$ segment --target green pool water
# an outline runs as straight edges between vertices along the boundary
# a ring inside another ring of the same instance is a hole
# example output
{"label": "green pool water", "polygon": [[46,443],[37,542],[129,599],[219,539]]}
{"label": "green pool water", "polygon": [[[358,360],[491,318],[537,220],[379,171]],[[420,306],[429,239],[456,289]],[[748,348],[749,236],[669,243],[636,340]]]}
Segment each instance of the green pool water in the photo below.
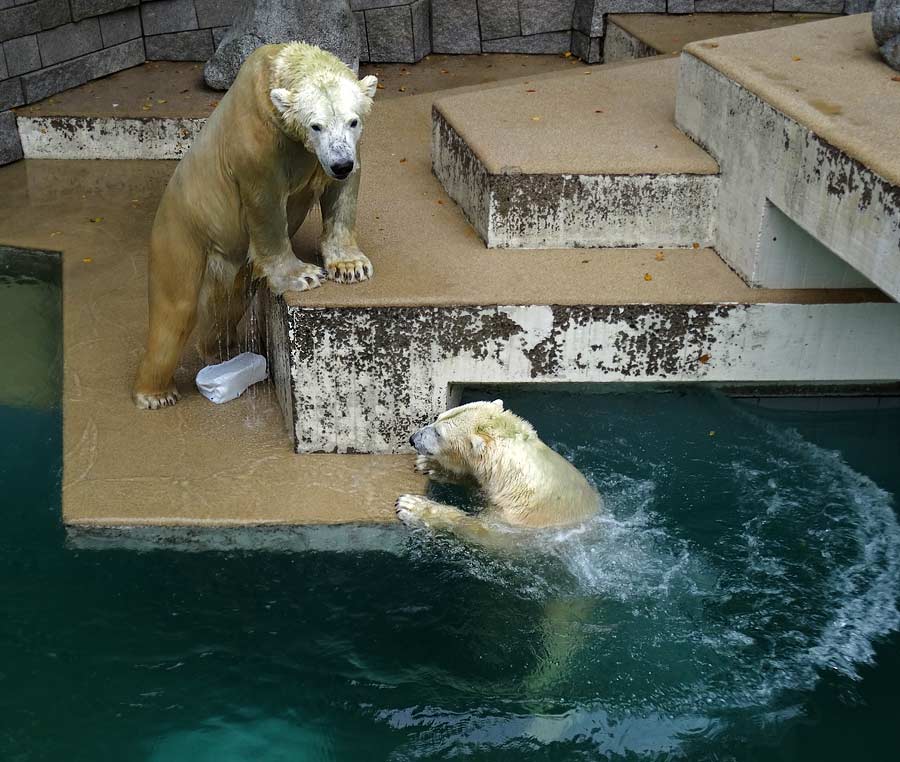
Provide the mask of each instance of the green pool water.
{"label": "green pool water", "polygon": [[[900,409],[804,413],[762,410],[709,391],[644,391],[601,393],[502,391],[508,407],[528,417],[546,440],[574,461],[604,493],[609,511],[584,528],[520,538],[514,551],[490,552],[396,527],[398,541],[383,551],[199,552],[72,549],[60,523],[61,418],[57,407],[0,404],[0,601],[0,760],[199,762],[211,761],[472,759],[477,760],[884,760],[896,758],[900,738],[900,638],[897,634],[900,548],[895,496],[900,492]],[[468,399],[498,396],[487,390],[468,393]]]}

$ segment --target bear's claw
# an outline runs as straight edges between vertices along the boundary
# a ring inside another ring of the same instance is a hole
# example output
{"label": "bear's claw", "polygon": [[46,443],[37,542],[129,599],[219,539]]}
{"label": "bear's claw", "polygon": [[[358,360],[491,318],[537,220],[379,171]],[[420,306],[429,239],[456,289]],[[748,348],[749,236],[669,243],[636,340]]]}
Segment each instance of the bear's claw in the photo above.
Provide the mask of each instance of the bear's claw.
{"label": "bear's claw", "polygon": [[370,279],[373,275],[373,266],[366,256],[360,253],[343,259],[335,259],[325,263],[329,279],[342,283],[348,283],[361,282]]}
{"label": "bear's claw", "polygon": [[135,405],[140,409],[156,410],[165,407],[174,405],[179,399],[180,395],[175,387],[160,393],[147,393],[135,392],[133,398]]}

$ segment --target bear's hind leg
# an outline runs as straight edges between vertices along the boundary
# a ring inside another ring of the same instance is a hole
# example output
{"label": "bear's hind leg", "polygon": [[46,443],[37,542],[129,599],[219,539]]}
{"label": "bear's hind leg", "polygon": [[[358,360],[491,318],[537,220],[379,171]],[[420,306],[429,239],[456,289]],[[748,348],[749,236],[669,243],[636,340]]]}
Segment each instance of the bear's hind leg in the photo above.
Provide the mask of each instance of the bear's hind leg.
{"label": "bear's hind leg", "polygon": [[138,371],[133,390],[133,400],[139,409],[156,409],[175,404],[179,396],[174,380],[174,373],[185,345],[195,325],[198,300],[205,267],[205,254],[188,240],[182,239],[177,244],[181,250],[174,250],[167,245],[177,243],[168,237],[160,239],[155,230],[151,242],[149,277],[149,328],[146,350]]}
{"label": "bear's hind leg", "polygon": [[197,351],[207,364],[223,361],[237,354],[239,347],[238,327],[247,310],[250,297],[250,267],[248,262],[239,267],[231,264],[214,255],[209,258],[199,300],[197,338]]}

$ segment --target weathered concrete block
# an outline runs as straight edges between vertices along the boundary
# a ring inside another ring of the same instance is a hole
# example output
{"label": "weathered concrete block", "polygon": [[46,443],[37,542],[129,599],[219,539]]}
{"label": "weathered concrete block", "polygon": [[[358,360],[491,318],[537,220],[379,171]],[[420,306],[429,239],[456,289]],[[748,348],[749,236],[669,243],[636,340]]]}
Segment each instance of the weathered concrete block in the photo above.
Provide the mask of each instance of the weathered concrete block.
{"label": "weathered concrete block", "polygon": [[228,26],[233,22],[240,10],[243,0],[194,0],[197,22],[200,28]]}
{"label": "weathered concrete block", "polygon": [[0,81],[9,77],[5,58],[2,49],[2,45],[0,45]]}
{"label": "weathered concrete block", "polygon": [[589,37],[577,30],[572,30],[571,50],[573,54],[585,62],[593,64],[602,62],[602,44],[603,38],[599,37]]}
{"label": "weathered concrete block", "polygon": [[485,40],[482,44],[484,52],[495,53],[551,54],[562,53],[569,50],[571,42],[571,34],[568,30],[494,40]]}
{"label": "weathered concrete block", "polygon": [[418,61],[432,52],[431,39],[430,0],[417,0],[410,6],[413,22],[413,36],[415,56],[413,60]]}
{"label": "weathered concrete block", "polygon": [[141,37],[142,31],[139,9],[135,7],[108,14],[99,17],[102,38],[104,47],[109,47],[123,42]]}
{"label": "weathered concrete block", "polygon": [[386,7],[409,5],[412,0],[350,0],[350,6],[352,10],[357,11]]}
{"label": "weathered concrete block", "polygon": [[365,14],[361,11],[354,11],[353,13],[359,33],[360,62],[367,62],[370,60],[368,47],[367,34],[365,22]]}
{"label": "weathered concrete block", "polygon": [[24,103],[23,89],[20,78],[12,78],[8,79],[0,80],[0,111],[2,111],[16,107]]}
{"label": "weathered concrete block", "polygon": [[373,62],[412,62],[416,60],[413,33],[412,16],[407,6],[394,6],[365,11],[366,25],[369,48],[369,60]]}
{"label": "weathered concrete block", "polygon": [[[216,89],[225,89],[229,87],[245,59],[260,45],[293,41],[301,41],[316,45],[333,54],[355,71],[359,68],[359,34],[354,17],[347,0],[320,0],[314,3],[299,3],[294,0],[249,0],[242,5],[239,13],[204,69],[204,77],[208,85]],[[406,14],[409,21],[410,15],[407,7]]]}
{"label": "weathered concrete block", "polygon": [[12,111],[0,112],[0,165],[5,165],[23,158],[23,153],[16,122],[16,117]]}
{"label": "weathered concrete block", "polygon": [[156,2],[141,4],[141,13],[144,35],[148,36],[197,29],[198,25],[193,0],[156,0]]}
{"label": "weathered concrete block", "polygon": [[38,69],[42,66],[37,41],[35,34],[10,40],[2,44],[2,52],[5,57],[8,72],[7,76],[15,76]]}
{"label": "weathered concrete block", "polygon": [[431,0],[432,24],[432,44],[434,52],[439,53],[460,54],[477,53],[481,52],[481,41],[476,0]]}
{"label": "weathered concrete block", "polygon": [[875,6],[872,22],[873,32],[876,42],[879,46],[880,53],[886,62],[895,69],[900,70],[900,0],[877,0]]}
{"label": "weathered concrete block", "polygon": [[[40,24],[40,28],[43,30],[51,29],[70,21],[72,17],[68,0],[40,0],[36,3]],[[135,6],[139,0],[132,0]]]}
{"label": "weathered concrete block", "polygon": [[613,22],[611,20],[607,25],[606,35],[603,40],[603,63],[612,63],[620,61],[649,57],[658,55],[658,51]]}
{"label": "weathered concrete block", "polygon": [[66,24],[51,30],[40,32],[37,37],[42,61],[44,66],[48,66],[99,50],[103,47],[98,18],[90,18],[82,21]]}
{"label": "weathered concrete block", "polygon": [[529,35],[558,31],[571,31],[575,0],[518,0],[521,19],[521,35]]}
{"label": "weathered concrete block", "polygon": [[829,13],[840,13],[844,10],[845,0],[774,0],[774,11],[779,12],[806,12]]}
{"label": "weathered concrete block", "polygon": [[127,7],[137,7],[141,0],[70,0],[72,17],[76,21],[86,18],[115,12]]}
{"label": "weathered concrete block", "polygon": [[726,12],[772,12],[774,0],[694,0],[694,12],[699,13]]}
{"label": "weathered concrete block", "polygon": [[875,4],[875,0],[846,0],[845,5],[845,13],[850,14],[854,14],[871,12],[873,9]]}
{"label": "weathered concrete block", "polygon": [[[751,285],[772,288],[842,288],[849,279],[861,274],[894,299],[900,299],[900,189],[847,154],[818,137],[815,133],[693,55],[682,53],[675,122],[680,129],[710,152],[722,168],[716,213],[718,217],[717,253]],[[787,268],[779,251],[762,246],[762,227],[770,204],[836,256],[822,257],[813,252],[800,261],[802,251],[791,252],[792,266]]]}
{"label": "weathered concrete block", "polygon": [[694,0],[668,0],[667,5],[667,12],[671,14],[688,14],[694,12]]}
{"label": "weathered concrete block", "polygon": [[29,5],[13,7],[0,11],[0,42],[34,33],[41,29],[41,25],[37,5],[33,3]]}
{"label": "weathered concrete block", "polygon": [[212,56],[214,51],[212,33],[211,29],[199,29],[145,37],[144,41],[147,60],[188,61],[206,61]]}
{"label": "weathered concrete block", "polygon": [[599,37],[604,33],[605,7],[603,0],[576,0],[573,12],[573,28],[586,36]]}
{"label": "weathered concrete block", "polygon": [[143,40],[136,39],[27,74],[21,77],[26,103],[32,103],[69,88],[83,84],[88,81],[137,65],[145,61]]}
{"label": "weathered concrete block", "polygon": [[521,35],[522,31],[520,26],[519,5],[518,0],[480,0],[478,6],[481,35],[483,40],[517,36]]}

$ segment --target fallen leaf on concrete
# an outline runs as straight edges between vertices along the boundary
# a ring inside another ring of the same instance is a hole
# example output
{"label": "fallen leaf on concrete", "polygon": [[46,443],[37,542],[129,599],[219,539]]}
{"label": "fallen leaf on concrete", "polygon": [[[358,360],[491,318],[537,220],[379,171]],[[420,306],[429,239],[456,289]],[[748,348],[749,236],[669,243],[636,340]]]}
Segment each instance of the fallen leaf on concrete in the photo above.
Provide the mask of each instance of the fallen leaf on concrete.
{"label": "fallen leaf on concrete", "polygon": [[705,364],[709,362],[710,358],[709,354],[702,354],[698,359],[700,363]]}
{"label": "fallen leaf on concrete", "polygon": [[572,55],[571,51],[565,51],[563,55],[564,58],[571,58],[573,54]]}
{"label": "fallen leaf on concrete", "polygon": [[167,103],[167,100],[165,99],[157,99],[157,104],[163,104]]}
{"label": "fallen leaf on concrete", "polygon": [[210,105],[213,107],[215,107],[219,104],[219,100],[218,99],[214,99],[210,101]]}
{"label": "fallen leaf on concrete", "polygon": [[596,113],[601,114],[599,113],[604,113],[604,111],[600,109],[596,109],[594,113]]}
{"label": "fallen leaf on concrete", "polygon": [[649,273],[645,273],[644,276],[643,275],[645,281],[652,281],[653,279],[652,275]]}
{"label": "fallen leaf on concrete", "polygon": [[149,104],[143,104],[141,108],[143,108],[141,109],[147,111],[151,110],[151,105]]}
{"label": "fallen leaf on concrete", "polygon": [[99,223],[103,221],[103,217],[93,217],[88,220],[92,223]]}
{"label": "fallen leaf on concrete", "polygon": [[665,259],[665,255],[663,251],[658,251],[655,257],[656,261],[662,261]]}
{"label": "fallen leaf on concrete", "polygon": [[894,76],[890,79],[895,82],[900,82],[900,76]]}
{"label": "fallen leaf on concrete", "polygon": [[535,93],[536,91],[536,89],[526,89],[525,93]]}
{"label": "fallen leaf on concrete", "polygon": [[793,56],[792,55],[791,60],[795,62],[803,60],[798,56]]}
{"label": "fallen leaf on concrete", "polygon": [[439,205],[443,205],[444,203],[445,202],[441,199],[438,199],[436,203]]}
{"label": "fallen leaf on concrete", "polygon": [[62,234],[63,231],[55,231],[50,233],[50,237],[55,237]]}
{"label": "fallen leaf on concrete", "polygon": [[86,257],[82,259],[82,262],[86,264],[89,264],[93,262],[93,259],[90,257]]}
{"label": "fallen leaf on concrete", "polygon": [[440,71],[441,74],[448,74],[449,72],[449,70],[441,68]]}
{"label": "fallen leaf on concrete", "polygon": [[692,248],[696,250],[697,250],[700,248],[700,244],[696,242],[692,243]]}
{"label": "fallen leaf on concrete", "polygon": [[536,122],[541,120],[541,117],[539,116],[533,116],[532,115],[531,120]]}
{"label": "fallen leaf on concrete", "polygon": [[407,88],[405,86],[401,86],[398,88],[399,92],[405,92]]}
{"label": "fallen leaf on concrete", "polygon": [[401,158],[398,162],[402,164],[407,162],[407,159],[405,158]]}
{"label": "fallen leaf on concrete", "polygon": [[184,89],[180,91],[181,94],[185,94],[189,92],[189,89]]}
{"label": "fallen leaf on concrete", "polygon": [[383,83],[378,83],[376,87],[378,88],[376,89],[385,89],[385,87]]}

